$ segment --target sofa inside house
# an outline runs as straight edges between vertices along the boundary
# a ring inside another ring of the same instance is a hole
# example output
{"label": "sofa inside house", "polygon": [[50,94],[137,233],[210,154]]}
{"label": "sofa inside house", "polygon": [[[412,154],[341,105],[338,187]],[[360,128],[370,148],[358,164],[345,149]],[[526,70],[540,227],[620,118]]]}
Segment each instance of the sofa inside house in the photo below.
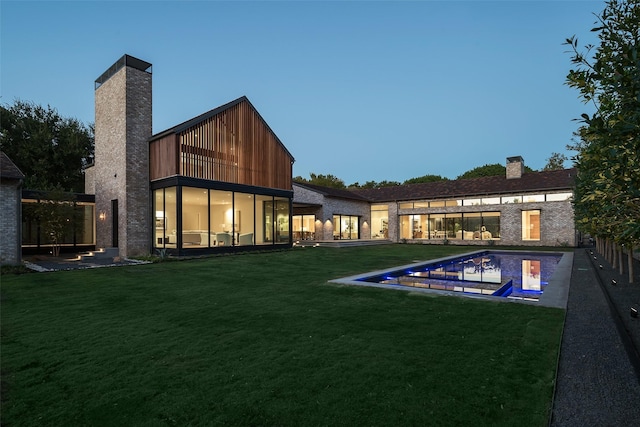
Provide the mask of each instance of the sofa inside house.
{"label": "sofa inside house", "polygon": [[190,246],[208,246],[209,244],[212,246],[231,246],[232,242],[232,237],[231,233],[225,232],[218,233],[199,230],[191,230],[182,232],[182,241],[183,247]]}

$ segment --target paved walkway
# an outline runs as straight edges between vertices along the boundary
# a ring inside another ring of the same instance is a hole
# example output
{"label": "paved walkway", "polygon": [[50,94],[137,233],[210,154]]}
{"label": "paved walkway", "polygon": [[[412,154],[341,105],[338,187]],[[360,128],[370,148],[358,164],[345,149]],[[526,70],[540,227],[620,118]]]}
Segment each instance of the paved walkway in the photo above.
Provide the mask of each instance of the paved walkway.
{"label": "paved walkway", "polygon": [[[596,254],[597,260],[586,249],[576,249],[575,255],[559,364],[551,427],[622,426],[640,425],[640,369],[640,362],[634,342],[640,342],[640,319],[630,317],[630,304],[637,308],[640,301],[640,283],[630,285]],[[604,285],[611,286],[612,277],[618,282],[615,289],[611,289],[613,296]],[[640,278],[640,265],[635,271]]]}

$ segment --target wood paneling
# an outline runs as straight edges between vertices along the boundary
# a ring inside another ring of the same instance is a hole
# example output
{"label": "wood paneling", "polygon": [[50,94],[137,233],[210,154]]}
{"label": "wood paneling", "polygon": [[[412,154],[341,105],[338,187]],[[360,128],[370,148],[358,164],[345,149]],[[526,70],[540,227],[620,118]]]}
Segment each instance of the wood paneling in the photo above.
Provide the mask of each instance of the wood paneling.
{"label": "wood paneling", "polygon": [[177,136],[172,133],[159,139],[152,141],[149,148],[150,150],[149,157],[150,155],[150,180],[154,180],[177,175],[179,170],[179,160]]}
{"label": "wood paneling", "polygon": [[[291,190],[292,166],[293,158],[248,101],[242,101],[211,116],[176,134],[171,134],[175,139],[171,142],[167,136],[151,143],[152,158],[152,180],[177,173],[183,176],[263,187]],[[177,171],[171,166],[155,165],[155,160],[166,161],[174,165],[171,153],[176,144],[180,147],[174,152],[179,154]]]}

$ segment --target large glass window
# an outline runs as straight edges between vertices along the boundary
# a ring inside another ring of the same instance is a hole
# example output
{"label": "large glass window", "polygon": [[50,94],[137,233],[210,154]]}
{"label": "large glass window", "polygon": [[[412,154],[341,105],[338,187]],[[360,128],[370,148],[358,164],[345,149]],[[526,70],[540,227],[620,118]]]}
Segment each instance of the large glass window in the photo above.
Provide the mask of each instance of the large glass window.
{"label": "large glass window", "polygon": [[242,246],[253,245],[255,241],[254,204],[254,195],[246,193],[234,193],[234,230],[236,234],[236,243]]}
{"label": "large glass window", "polygon": [[434,214],[429,216],[428,222],[429,236],[430,239],[443,239],[446,237],[445,226],[445,214]]}
{"label": "large glass window", "polygon": [[315,215],[296,215],[292,217],[293,223],[293,236],[294,240],[315,240]]}
{"label": "large glass window", "polygon": [[256,195],[256,217],[262,219],[261,224],[256,227],[256,244],[273,244],[275,232],[274,209],[273,196]]}
{"label": "large glass window", "polygon": [[233,245],[235,237],[237,239],[237,232],[234,231],[234,226],[233,195],[231,191],[221,190],[209,190],[210,228],[210,234],[211,246],[220,247]]}
{"label": "large glass window", "polygon": [[529,210],[525,211],[522,211],[522,240],[540,240],[540,210]]}
{"label": "large glass window", "polygon": [[76,206],[78,213],[79,226],[76,233],[76,244],[95,244],[95,226],[94,222],[95,214],[95,205],[88,203],[78,203]]}
{"label": "large glass window", "polygon": [[154,220],[155,224],[154,231],[154,245],[159,248],[177,248],[177,220],[176,187],[170,187],[168,188],[155,190],[153,198],[154,204]]}
{"label": "large glass window", "polygon": [[500,212],[482,212],[482,220],[483,222],[481,232],[482,230],[481,237],[483,239],[491,239],[493,240],[500,239]]}
{"label": "large glass window", "polygon": [[334,239],[359,239],[359,216],[339,215],[333,215],[334,229]]}
{"label": "large glass window", "polygon": [[451,239],[456,239],[458,235],[458,231],[462,230],[462,214],[446,214],[445,219],[446,238]]}
{"label": "large glass window", "polygon": [[482,221],[482,213],[465,213],[463,219],[463,228],[460,234],[460,237],[465,240],[472,240],[481,238]]}
{"label": "large glass window", "polygon": [[377,204],[371,205],[371,235],[373,239],[389,239],[388,209],[388,205],[384,204]]}
{"label": "large glass window", "polygon": [[570,193],[559,193],[547,194],[546,197],[546,201],[564,201],[569,199],[572,198],[573,194],[569,192]]}
{"label": "large glass window", "polygon": [[209,195],[207,189],[187,187],[182,187],[182,248],[197,247],[209,247],[209,223],[208,219],[209,215]]}
{"label": "large glass window", "polygon": [[276,230],[276,243],[288,243],[291,241],[289,220],[290,218],[290,209],[289,200],[285,198],[279,198],[274,198],[275,206]]}

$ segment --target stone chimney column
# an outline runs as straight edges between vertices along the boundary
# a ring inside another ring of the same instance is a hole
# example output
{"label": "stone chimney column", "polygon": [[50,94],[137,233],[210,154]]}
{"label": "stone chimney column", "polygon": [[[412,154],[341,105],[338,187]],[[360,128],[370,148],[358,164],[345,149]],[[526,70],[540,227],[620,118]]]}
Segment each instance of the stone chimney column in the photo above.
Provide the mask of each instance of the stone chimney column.
{"label": "stone chimney column", "polygon": [[524,172],[524,159],[520,156],[516,156],[512,157],[508,157],[506,165],[506,179],[516,179],[521,178]]}
{"label": "stone chimney column", "polygon": [[99,248],[118,247],[121,257],[149,254],[151,246],[151,225],[149,171],[149,149],[148,140],[152,133],[152,89],[151,64],[125,54],[96,80],[95,97],[95,163],[94,170],[96,205],[96,243]]}

